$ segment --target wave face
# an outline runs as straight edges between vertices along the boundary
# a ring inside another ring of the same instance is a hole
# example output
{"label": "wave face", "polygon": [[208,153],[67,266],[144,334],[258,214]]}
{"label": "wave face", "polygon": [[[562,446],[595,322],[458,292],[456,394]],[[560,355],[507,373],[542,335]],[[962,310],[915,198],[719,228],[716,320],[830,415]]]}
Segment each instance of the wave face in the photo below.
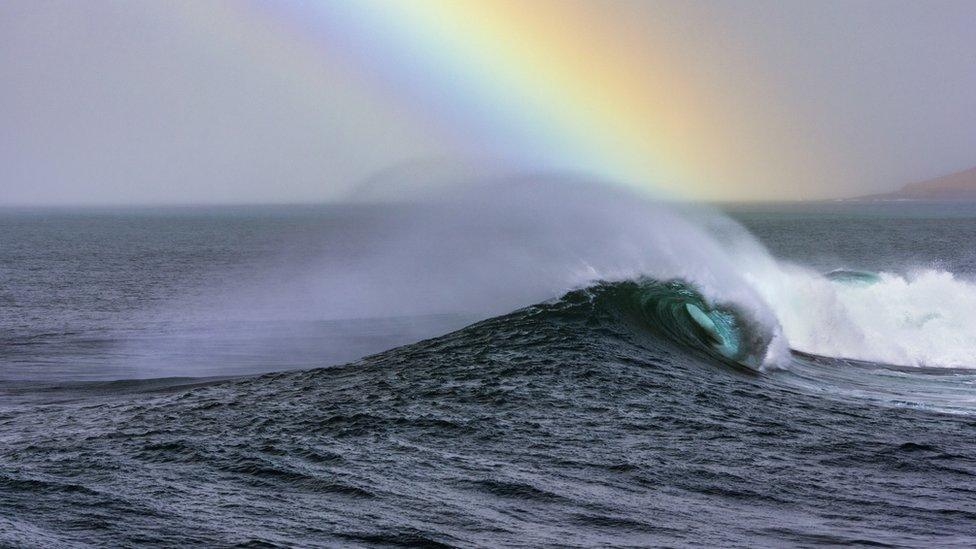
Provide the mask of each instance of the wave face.
{"label": "wave face", "polygon": [[629,312],[641,321],[646,329],[666,337],[678,346],[703,352],[716,359],[756,369],[762,367],[774,334],[765,327],[752,321],[748,314],[736,309],[734,305],[717,306],[708,302],[704,296],[688,283],[678,280],[664,282],[643,278],[636,281],[627,281],[616,283],[605,283],[589,288],[585,292],[592,295],[594,300],[611,302],[614,306]]}

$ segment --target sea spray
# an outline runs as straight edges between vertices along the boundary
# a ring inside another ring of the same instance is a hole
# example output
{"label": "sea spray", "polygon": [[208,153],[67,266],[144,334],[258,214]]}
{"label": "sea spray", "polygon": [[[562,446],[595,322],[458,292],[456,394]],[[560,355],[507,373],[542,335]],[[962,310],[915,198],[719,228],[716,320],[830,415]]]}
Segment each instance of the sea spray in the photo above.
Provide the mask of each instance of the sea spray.
{"label": "sea spray", "polygon": [[[732,310],[761,334],[766,351],[756,362],[767,367],[789,365],[789,348],[821,355],[916,366],[974,366],[969,356],[976,345],[976,325],[965,316],[976,306],[976,286],[941,271],[922,271],[912,274],[825,275],[775,258],[743,227],[723,214],[703,206],[651,200],[619,187],[567,176],[456,172],[424,176],[415,169],[408,177],[394,170],[371,180],[362,195],[339,208],[372,212],[325,223],[322,237],[296,234],[294,246],[286,246],[257,265],[232,272],[215,273],[210,283],[168,303],[151,314],[194,326],[219,326],[218,321],[341,321],[346,319],[413,318],[455,314],[456,322],[418,322],[390,341],[401,342],[435,336],[476,319],[491,317],[601,281],[679,280],[698,291],[711,311]],[[140,354],[166,357],[191,344],[178,337],[162,342],[133,341]],[[376,352],[384,348],[361,345],[362,338],[352,336],[357,346],[337,340],[334,347]],[[207,334],[194,329],[196,341]]]}
{"label": "sea spray", "polygon": [[[195,293],[208,298],[170,305],[182,319],[196,315],[224,319],[302,318],[316,320],[458,314],[465,318],[486,318],[555,297],[598,281],[650,280],[681,280],[695,288],[712,307],[731,305],[765,333],[764,342],[777,342],[755,362],[775,363],[788,356],[775,316],[740,272],[741,262],[726,244],[712,235],[706,223],[733,223],[719,214],[697,207],[653,201],[622,188],[566,176],[520,175],[463,176],[446,183],[433,175],[429,186],[417,182],[419,177],[401,178],[394,172],[385,176],[389,189],[383,194],[383,178],[369,180],[370,207],[382,208],[386,215],[367,228],[356,228],[355,248],[337,258],[335,251],[345,243],[330,241],[318,249],[304,245],[305,255],[281,254],[262,268],[230,277],[210,290]],[[739,231],[736,238],[750,240],[738,248],[763,249],[746,231]],[[401,192],[404,180],[409,181],[409,193]]]}

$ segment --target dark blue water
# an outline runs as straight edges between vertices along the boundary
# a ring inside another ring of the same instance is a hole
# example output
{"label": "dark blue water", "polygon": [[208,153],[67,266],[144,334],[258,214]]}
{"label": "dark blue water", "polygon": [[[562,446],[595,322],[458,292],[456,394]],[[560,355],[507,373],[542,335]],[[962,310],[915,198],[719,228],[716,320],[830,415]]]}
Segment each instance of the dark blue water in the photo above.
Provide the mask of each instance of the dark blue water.
{"label": "dark blue water", "polygon": [[332,313],[329,304],[315,304],[315,279],[335,265],[355,262],[362,243],[381,241],[397,228],[388,225],[388,207],[261,207],[0,211],[0,363],[0,380],[15,381],[124,379],[169,376],[211,376],[306,368],[338,363],[463,326],[471,317],[434,314],[404,318],[394,314],[363,318],[353,314]]}
{"label": "dark blue water", "polygon": [[[713,334],[685,312],[690,302],[713,314],[728,314],[742,346],[753,340],[740,310],[711,310],[694,291],[639,280],[598,283],[477,323],[463,313],[351,316],[335,302],[321,303],[318,274],[346,267],[371,246],[401,230],[387,207],[98,211],[5,211],[0,216],[0,545],[21,546],[441,546],[805,546],[851,544],[882,546],[969,546],[976,541],[976,377],[970,369],[910,367],[795,353],[786,369],[755,370],[740,353],[723,353]],[[731,207],[731,212],[778,256],[824,272],[842,268],[878,272],[931,266],[965,276],[973,274],[976,207],[941,204],[824,204]]]}

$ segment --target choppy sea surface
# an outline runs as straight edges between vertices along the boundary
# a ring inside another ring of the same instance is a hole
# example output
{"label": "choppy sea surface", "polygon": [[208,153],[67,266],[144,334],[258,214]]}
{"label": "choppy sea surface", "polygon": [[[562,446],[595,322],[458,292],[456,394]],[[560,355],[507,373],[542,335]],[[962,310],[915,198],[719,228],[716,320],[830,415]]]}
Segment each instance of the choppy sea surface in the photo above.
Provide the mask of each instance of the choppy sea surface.
{"label": "choppy sea surface", "polygon": [[[976,540],[976,207],[968,203],[846,203],[731,205],[723,209],[765,248],[760,261],[730,252],[735,278],[751,291],[721,292],[722,278],[660,275],[608,276],[595,266],[593,280],[500,311],[443,295],[464,288],[438,259],[473,247],[439,228],[406,246],[406,225],[396,206],[339,206],[50,210],[0,209],[0,546],[581,546],[973,546]],[[504,283],[552,274],[526,259],[547,253],[519,236],[517,218],[488,238],[528,252],[491,257],[516,273]],[[500,291],[487,276],[470,284]],[[376,255],[392,259],[378,275]]]}

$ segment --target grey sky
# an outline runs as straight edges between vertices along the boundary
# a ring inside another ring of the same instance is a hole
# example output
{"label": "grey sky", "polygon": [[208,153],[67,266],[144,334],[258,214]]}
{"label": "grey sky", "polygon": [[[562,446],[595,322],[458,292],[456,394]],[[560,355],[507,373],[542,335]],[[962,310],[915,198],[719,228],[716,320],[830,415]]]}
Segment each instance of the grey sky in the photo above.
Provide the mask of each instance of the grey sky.
{"label": "grey sky", "polygon": [[[303,95],[276,64],[285,55],[254,26],[255,37],[234,38],[187,22],[184,5],[161,2],[46,2],[7,0],[0,4],[0,204],[297,202],[335,199],[362,178],[401,162],[453,155],[407,112],[384,105],[349,79],[340,63],[323,52],[317,90]],[[747,52],[752,69],[765,76],[751,89],[729,89],[729,94],[771,94],[785,101],[779,112],[796,113],[798,126],[792,129],[790,146],[806,147],[834,167],[829,178],[806,177],[794,195],[805,197],[844,196],[873,192],[976,165],[976,2],[742,2],[634,4],[634,13],[667,13],[676,32],[694,32],[701,20],[718,20],[725,35],[701,37],[700,70],[714,74],[717,82],[738,66],[727,63],[729,52]],[[797,172],[818,171],[816,165],[797,165]]]}

